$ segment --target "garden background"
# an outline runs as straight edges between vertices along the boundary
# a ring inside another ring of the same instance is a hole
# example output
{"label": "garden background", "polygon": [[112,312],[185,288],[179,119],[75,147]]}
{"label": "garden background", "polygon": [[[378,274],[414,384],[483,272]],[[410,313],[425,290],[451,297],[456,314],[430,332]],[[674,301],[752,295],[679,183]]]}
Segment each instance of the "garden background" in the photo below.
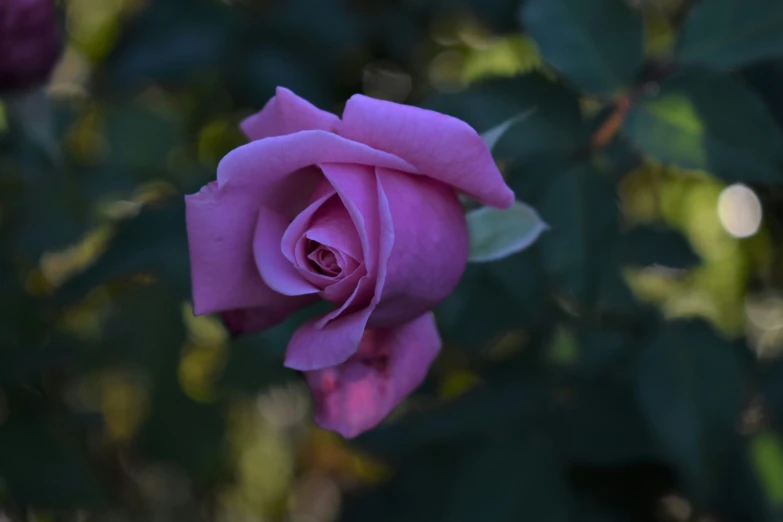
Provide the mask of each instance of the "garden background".
{"label": "garden background", "polygon": [[[0,501],[10,520],[51,521],[530,522],[783,521],[783,3],[779,0],[260,0],[68,0],[58,6],[67,46],[45,89],[5,95],[0,117]],[[281,355],[299,317],[262,334],[232,339],[215,317],[192,317],[183,197],[213,178],[220,157],[245,141],[236,124],[268,101],[278,84],[335,113],[354,92],[430,108],[462,118],[482,132],[523,113],[493,151],[517,198],[535,207],[551,227],[532,248],[498,262],[471,265],[456,292],[436,311],[445,346],[425,383],[386,423],[351,442],[313,427],[310,398],[299,374],[282,368]]]}

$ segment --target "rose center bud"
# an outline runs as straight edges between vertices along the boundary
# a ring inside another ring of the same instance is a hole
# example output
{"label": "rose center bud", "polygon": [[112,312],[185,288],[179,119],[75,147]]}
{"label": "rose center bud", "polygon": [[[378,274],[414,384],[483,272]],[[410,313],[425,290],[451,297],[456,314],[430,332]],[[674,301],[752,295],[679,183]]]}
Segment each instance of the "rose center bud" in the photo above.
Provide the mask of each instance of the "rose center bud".
{"label": "rose center bud", "polygon": [[307,257],[310,262],[312,267],[316,272],[329,277],[337,277],[342,273],[343,269],[344,260],[341,254],[332,250],[332,249],[317,242],[310,240],[307,247],[308,253]]}

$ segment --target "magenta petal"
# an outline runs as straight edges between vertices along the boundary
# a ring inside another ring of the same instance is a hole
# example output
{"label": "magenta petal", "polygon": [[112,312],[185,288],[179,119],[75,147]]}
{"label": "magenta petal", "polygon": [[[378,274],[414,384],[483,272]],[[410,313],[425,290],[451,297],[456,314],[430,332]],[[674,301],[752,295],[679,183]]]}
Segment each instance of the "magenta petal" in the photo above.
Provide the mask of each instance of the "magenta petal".
{"label": "magenta petal", "polygon": [[281,241],[288,224],[285,218],[279,214],[264,207],[259,207],[258,216],[253,246],[256,263],[262,278],[270,288],[284,295],[292,296],[316,293],[320,290],[304,279],[283,253],[281,246]]}
{"label": "magenta petal", "polygon": [[[324,316],[312,319],[299,327],[294,333],[286,349],[285,366],[289,368],[303,371],[329,367],[343,362],[354,354],[358,348],[368,319],[374,308],[372,301],[367,307],[348,313],[342,313],[347,305],[343,306],[337,314],[326,314],[333,315],[330,321],[324,322]],[[354,294],[371,293],[375,283],[365,276],[359,281]]]}
{"label": "magenta petal", "polygon": [[340,433],[347,438],[351,438],[379,424],[397,405],[420,385],[440,349],[441,343],[432,313],[427,313],[409,322],[393,328],[368,330],[363,335],[359,351],[344,363],[338,366],[304,373],[316,404],[315,421],[323,428]]}
{"label": "magenta petal", "polygon": [[244,133],[252,140],[257,140],[269,137],[289,134],[304,130],[317,130],[332,131],[339,122],[339,118],[335,115],[317,108],[291,91],[282,87],[277,87],[275,96],[270,99],[261,111],[247,118],[241,122],[240,126]]}
{"label": "magenta petal", "polygon": [[[194,314],[199,315],[221,311],[250,308],[293,310],[306,304],[309,300],[299,297],[283,296],[269,288],[261,278],[254,262],[252,248],[255,225],[255,212],[247,213],[239,194],[220,194],[215,183],[211,183],[196,194],[186,196],[186,216],[191,269]],[[271,325],[278,320],[270,317]]]}
{"label": "magenta petal", "polygon": [[364,143],[374,148],[391,153],[414,165],[419,172],[450,185],[488,205],[503,208],[509,207],[514,202],[514,194],[504,181],[485,142],[471,127],[461,120],[442,114],[414,107],[371,98],[361,95],[355,95],[347,102],[338,132],[341,136]]}
{"label": "magenta petal", "polygon": [[[287,348],[285,365],[291,368],[301,370],[314,370],[326,368],[343,362],[357,351],[367,322],[379,301],[384,287],[387,269],[387,262],[391,254],[395,240],[394,231],[390,229],[391,222],[382,223],[377,214],[389,212],[389,204],[383,191],[376,181],[375,188],[375,198],[365,193],[360,196],[356,193],[351,201],[358,201],[355,211],[366,210],[367,237],[378,238],[374,248],[376,265],[374,272],[369,272],[359,280],[355,290],[342,306],[326,315],[312,320],[301,326],[294,334]],[[350,176],[340,177],[334,169],[335,179],[341,181],[335,187],[339,192],[344,188],[347,202],[351,193],[364,185],[364,178],[356,178],[357,184],[349,183]],[[372,296],[366,307],[358,309],[368,294]],[[346,278],[344,282],[352,278]]]}
{"label": "magenta petal", "polygon": [[276,211],[287,217],[293,217],[305,207],[312,192],[308,188],[315,186],[322,177],[320,171],[309,167],[321,162],[341,162],[365,165],[374,165],[414,172],[414,167],[397,157],[324,131],[312,130],[255,141],[239,147],[230,152],[221,160],[217,170],[217,181],[220,192],[233,191],[242,195],[242,200],[253,208],[252,215],[255,216],[255,208],[261,205]]}
{"label": "magenta petal", "polygon": [[394,244],[389,257],[381,299],[369,322],[369,328],[396,324],[410,320],[433,308],[452,293],[466,267],[469,247],[467,226],[462,207],[454,191],[449,187],[426,177],[378,168],[379,189],[384,192],[388,207],[379,204],[381,226],[394,231]]}
{"label": "magenta petal", "polygon": [[309,228],[305,234],[307,238],[318,243],[347,254],[355,260],[363,260],[363,254],[361,241],[350,215],[346,208],[339,199],[335,198],[324,205],[314,216]]}
{"label": "magenta petal", "polygon": [[297,248],[309,227],[313,218],[317,211],[323,207],[336,193],[333,189],[330,191],[326,192],[298,214],[283,232],[281,245],[283,254],[291,263],[302,265],[305,256],[296,256]]}
{"label": "magenta petal", "polygon": [[373,168],[365,165],[337,164],[319,164],[325,176],[334,187],[348,212],[361,242],[364,261],[369,273],[373,275],[378,263],[379,225],[377,193],[377,182]]}

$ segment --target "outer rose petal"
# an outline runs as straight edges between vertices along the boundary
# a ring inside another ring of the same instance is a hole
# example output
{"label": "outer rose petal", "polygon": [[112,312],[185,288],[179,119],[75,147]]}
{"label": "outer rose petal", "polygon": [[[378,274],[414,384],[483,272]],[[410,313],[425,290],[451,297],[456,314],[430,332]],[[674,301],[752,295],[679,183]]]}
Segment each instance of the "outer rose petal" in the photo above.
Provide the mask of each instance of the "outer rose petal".
{"label": "outer rose petal", "polygon": [[338,432],[347,438],[351,438],[377,425],[407,396],[423,381],[431,364],[439,352],[441,344],[433,315],[427,313],[409,322],[393,328],[368,330],[364,333],[359,351],[344,363],[335,367],[304,373],[316,403],[315,421],[323,428]]}
{"label": "outer rose petal", "polygon": [[419,172],[452,186],[488,205],[503,208],[511,206],[514,201],[514,194],[504,181],[485,142],[471,127],[461,120],[442,114],[414,107],[371,98],[361,95],[355,95],[347,102],[338,132],[341,136],[364,143],[374,148],[394,154],[415,166]]}
{"label": "outer rose petal", "polygon": [[200,315],[214,312],[250,308],[271,310],[267,326],[271,326],[283,318],[276,317],[279,310],[294,310],[310,302],[307,298],[284,296],[270,289],[262,280],[253,260],[252,245],[255,226],[255,212],[248,215],[235,194],[219,194],[215,183],[210,183],[198,193],[186,197],[186,217],[191,265],[194,314]]}
{"label": "outer rose petal", "polygon": [[405,322],[430,310],[451,294],[466,268],[469,248],[467,225],[462,207],[453,189],[429,178],[378,168],[377,172],[380,187],[388,200],[388,212],[381,211],[380,217],[383,226],[394,230],[394,244],[387,264],[385,281],[380,301],[369,321],[368,327],[372,328],[397,324]]}
{"label": "outer rose petal", "polygon": [[246,209],[254,219],[256,208],[261,204],[292,219],[305,206],[312,191],[303,181],[314,187],[321,178],[321,173],[316,169],[309,169],[300,176],[293,175],[308,167],[320,163],[343,163],[387,167],[409,172],[416,172],[415,168],[403,160],[393,155],[324,131],[312,130],[254,141],[231,151],[219,163],[217,171],[217,182],[220,192],[238,192]]}
{"label": "outer rose petal", "polygon": [[335,115],[317,108],[288,89],[281,87],[277,87],[275,96],[270,99],[261,111],[247,118],[241,122],[240,126],[244,133],[252,140],[257,140],[269,137],[289,134],[304,130],[319,130],[332,131],[339,122],[339,118]]}

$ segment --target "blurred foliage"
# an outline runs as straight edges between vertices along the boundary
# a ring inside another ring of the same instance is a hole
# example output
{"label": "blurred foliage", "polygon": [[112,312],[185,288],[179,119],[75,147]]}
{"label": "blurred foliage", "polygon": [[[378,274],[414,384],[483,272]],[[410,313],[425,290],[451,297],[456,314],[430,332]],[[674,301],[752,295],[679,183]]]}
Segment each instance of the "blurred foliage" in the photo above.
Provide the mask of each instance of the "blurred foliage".
{"label": "blurred foliage", "polygon": [[[783,241],[783,5],[777,0],[463,0],[459,1],[323,0],[65,0],[62,4],[68,46],[45,94],[7,100],[0,113],[0,499],[7,519],[39,521],[461,521],[783,521]],[[281,367],[282,351],[300,316],[262,334],[232,340],[215,317],[192,317],[182,196],[212,179],[221,155],[243,142],[236,123],[265,103],[280,84],[336,113],[354,92],[452,113],[482,132],[526,112],[495,146],[495,156],[519,199],[535,207],[552,227],[533,248],[497,262],[470,266],[456,292],[436,311],[446,345],[427,381],[385,424],[349,443],[311,426],[308,394],[300,376]]]}

